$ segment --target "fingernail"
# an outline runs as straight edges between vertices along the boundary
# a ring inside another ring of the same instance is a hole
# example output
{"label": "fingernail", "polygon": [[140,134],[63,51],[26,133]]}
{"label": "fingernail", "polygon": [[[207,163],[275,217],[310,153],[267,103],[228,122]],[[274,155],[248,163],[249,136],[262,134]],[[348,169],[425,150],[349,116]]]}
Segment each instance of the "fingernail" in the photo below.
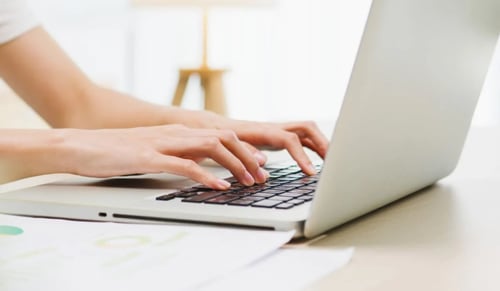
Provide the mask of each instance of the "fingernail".
{"label": "fingernail", "polygon": [[232,185],[229,182],[221,179],[220,178],[217,182],[218,186],[219,186],[224,189],[226,189],[230,187]]}
{"label": "fingernail", "polygon": [[258,162],[260,164],[258,165],[263,165],[267,162],[267,158],[263,153],[259,152],[255,152],[254,155],[254,156]]}
{"label": "fingernail", "polygon": [[244,176],[242,181],[244,185],[249,186],[251,186],[255,184],[255,181],[251,174],[247,171]]}
{"label": "fingernail", "polygon": [[317,172],[314,165],[312,163],[310,164],[309,164],[308,168],[308,172],[312,175],[318,174],[317,173]]}
{"label": "fingernail", "polygon": [[269,177],[269,173],[265,170],[261,168],[259,168],[258,172],[257,170],[257,175],[258,181],[259,183],[263,183],[266,182]]}

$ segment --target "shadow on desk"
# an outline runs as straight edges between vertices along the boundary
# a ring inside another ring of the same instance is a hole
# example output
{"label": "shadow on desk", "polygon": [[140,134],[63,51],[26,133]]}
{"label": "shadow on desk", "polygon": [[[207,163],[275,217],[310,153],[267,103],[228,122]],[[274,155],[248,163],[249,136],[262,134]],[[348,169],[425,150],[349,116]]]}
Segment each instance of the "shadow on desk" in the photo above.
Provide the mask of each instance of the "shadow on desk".
{"label": "shadow on desk", "polygon": [[317,247],[332,246],[341,247],[345,246],[366,247],[374,248],[421,247],[428,244],[432,245],[441,244],[445,245],[449,242],[455,241],[460,234],[455,227],[457,219],[458,211],[453,189],[450,185],[436,184],[397,201],[330,231],[325,238],[312,244]]}

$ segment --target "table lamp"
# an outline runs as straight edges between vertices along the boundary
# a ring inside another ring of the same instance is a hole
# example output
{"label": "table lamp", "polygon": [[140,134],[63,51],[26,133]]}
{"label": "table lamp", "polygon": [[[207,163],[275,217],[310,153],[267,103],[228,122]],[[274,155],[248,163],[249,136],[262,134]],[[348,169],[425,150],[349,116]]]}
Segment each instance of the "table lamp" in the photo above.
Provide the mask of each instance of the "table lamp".
{"label": "table lamp", "polygon": [[172,105],[179,106],[181,105],[184,93],[191,75],[199,75],[204,94],[205,109],[224,115],[227,114],[226,104],[223,87],[223,74],[227,70],[211,68],[208,63],[209,35],[208,36],[209,14],[210,8],[224,6],[269,6],[275,3],[277,0],[132,0],[132,4],[136,6],[146,6],[163,5],[197,7],[201,8],[203,12],[202,31],[202,62],[199,68],[181,68],[179,71],[179,78],[172,103]]}

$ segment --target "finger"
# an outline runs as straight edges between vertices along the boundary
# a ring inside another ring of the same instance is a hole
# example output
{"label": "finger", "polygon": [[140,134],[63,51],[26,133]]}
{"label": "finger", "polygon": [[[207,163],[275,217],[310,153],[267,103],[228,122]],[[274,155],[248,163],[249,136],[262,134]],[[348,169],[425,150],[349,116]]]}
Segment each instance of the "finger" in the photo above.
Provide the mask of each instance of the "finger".
{"label": "finger", "polygon": [[247,186],[252,186],[255,182],[255,180],[245,167],[243,163],[230,151],[226,148],[218,138],[213,136],[201,137],[196,137],[172,138],[162,146],[160,151],[166,154],[194,160],[201,158],[207,157],[211,158],[218,163],[229,170],[241,183]]}
{"label": "finger", "polygon": [[208,171],[204,169],[195,162],[188,159],[184,159],[172,156],[167,156],[159,154],[157,158],[154,159],[156,169],[160,171],[187,177],[193,180],[209,187],[213,189],[221,190],[225,190],[230,187],[230,183],[224,180],[218,178],[214,175]]}
{"label": "finger", "polygon": [[[314,144],[310,139],[306,138],[304,139],[301,140],[301,141],[304,147],[306,147],[310,149],[314,146]],[[325,153],[321,155],[318,153],[319,156],[324,160],[326,157],[327,153]]]}
{"label": "finger", "polygon": [[265,146],[269,146],[274,149],[286,149],[304,172],[310,175],[314,175],[316,171],[308,157],[304,151],[302,144],[297,134],[284,130],[282,124],[278,125],[274,124],[269,124],[265,126],[262,126],[260,130],[256,131],[250,127],[240,130],[240,134],[244,140],[254,145]]}
{"label": "finger", "polygon": [[243,143],[247,148],[254,156],[258,162],[260,166],[264,166],[267,161],[267,156],[261,151],[252,145],[246,142],[243,142]]}
{"label": "finger", "polygon": [[301,142],[299,138],[296,134],[288,132],[284,132],[281,134],[282,148],[286,149],[304,172],[309,175],[313,175],[317,173],[311,161],[307,155],[304,150]]}
{"label": "finger", "polygon": [[317,153],[323,158],[326,156],[327,151],[329,142],[325,135],[320,131],[316,123],[308,121],[310,122],[290,123],[285,124],[284,129],[297,133],[301,139],[301,140],[308,139],[313,142],[307,145],[303,144]]}
{"label": "finger", "polygon": [[302,145],[310,149],[313,147],[314,147],[314,143],[308,138],[305,138],[301,139],[301,141]]}
{"label": "finger", "polygon": [[268,173],[260,167],[258,160],[256,158],[237,136],[234,131],[228,130],[204,130],[201,134],[212,134],[218,137],[224,146],[242,162],[244,166],[252,176],[255,182],[260,183],[264,183],[268,177]]}
{"label": "finger", "polygon": [[214,137],[209,138],[202,138],[205,140],[201,143],[205,143],[204,150],[206,151],[205,154],[224,167],[230,171],[236,179],[237,178],[243,185],[250,186],[255,184],[255,179],[252,175],[247,169],[242,161],[237,157],[218,139]]}

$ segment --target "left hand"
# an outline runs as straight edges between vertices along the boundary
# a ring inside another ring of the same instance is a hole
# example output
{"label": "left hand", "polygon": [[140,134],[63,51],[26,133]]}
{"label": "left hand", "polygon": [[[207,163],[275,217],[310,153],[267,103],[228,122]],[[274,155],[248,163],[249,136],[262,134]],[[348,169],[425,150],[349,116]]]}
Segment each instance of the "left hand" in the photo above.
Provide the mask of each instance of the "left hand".
{"label": "left hand", "polygon": [[317,174],[314,166],[302,147],[306,147],[317,153],[320,157],[324,159],[328,148],[328,140],[321,132],[315,123],[310,121],[277,123],[263,122],[254,122],[232,121],[229,128],[235,131],[240,140],[247,142],[253,146],[269,148],[275,150],[286,149],[302,170],[307,174],[312,175]]}
{"label": "left hand", "polygon": [[316,171],[311,161],[305,152],[303,147],[306,147],[317,153],[321,158],[325,158],[328,147],[328,140],[315,123],[311,121],[277,123],[271,122],[259,122],[235,120],[227,118],[206,112],[199,112],[201,120],[209,121],[197,124],[207,128],[211,128],[231,130],[235,132],[239,139],[249,144],[249,148],[254,155],[261,164],[265,163],[266,159],[265,155],[257,149],[261,147],[270,148],[275,150],[286,149],[304,172],[310,175],[316,174]]}

